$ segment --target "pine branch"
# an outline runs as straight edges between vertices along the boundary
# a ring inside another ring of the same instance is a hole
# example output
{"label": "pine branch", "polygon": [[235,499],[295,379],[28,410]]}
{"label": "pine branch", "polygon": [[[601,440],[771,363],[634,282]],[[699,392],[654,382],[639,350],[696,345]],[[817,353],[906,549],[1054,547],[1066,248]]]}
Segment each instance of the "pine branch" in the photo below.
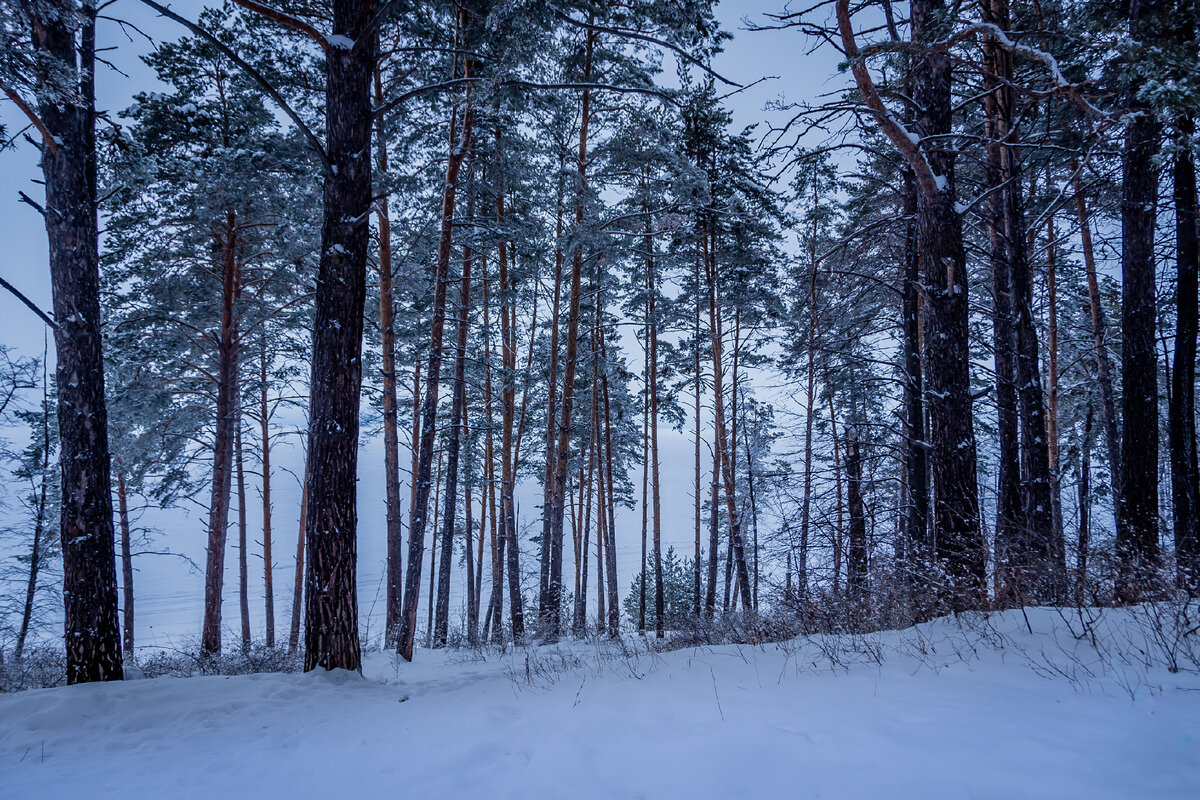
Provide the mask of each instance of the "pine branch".
{"label": "pine branch", "polygon": [[260,85],[264,90],[280,107],[299,129],[323,164],[326,172],[332,172],[332,166],[327,154],[317,137],[274,87],[256,70],[242,59],[218,38],[210,32],[153,0],[139,0],[144,4],[157,11],[162,15],[179,23],[210,43]]}

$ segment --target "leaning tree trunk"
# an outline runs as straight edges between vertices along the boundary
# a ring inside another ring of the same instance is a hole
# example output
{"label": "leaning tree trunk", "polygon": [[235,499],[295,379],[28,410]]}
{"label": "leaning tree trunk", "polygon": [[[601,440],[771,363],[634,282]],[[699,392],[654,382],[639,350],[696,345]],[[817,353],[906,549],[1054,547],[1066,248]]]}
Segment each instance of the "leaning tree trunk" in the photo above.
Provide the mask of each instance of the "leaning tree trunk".
{"label": "leaning tree trunk", "polygon": [[[1121,455],[1122,492],[1117,519],[1117,599],[1131,603],[1145,597],[1158,566],[1158,415],[1154,235],[1158,172],[1153,162],[1159,146],[1160,127],[1149,105],[1139,97],[1137,85],[1130,85],[1125,96],[1129,122],[1126,129],[1123,162],[1121,216],[1122,220],[1122,377],[1124,406]],[[1132,40],[1148,45],[1156,39],[1159,2],[1152,0],[1131,3],[1129,22]]]}
{"label": "leaning tree trunk", "polygon": [[[1076,174],[1072,184],[1075,197],[1075,207],[1080,229],[1081,250],[1088,287],[1090,317],[1092,326],[1092,339],[1097,372],[1096,379],[1101,398],[1106,450],[1110,467],[1111,485],[1115,515],[1119,515],[1121,483],[1120,478],[1120,442],[1109,356],[1105,342],[1107,326],[1098,281],[1096,261],[1089,217],[1083,183]],[[1071,162],[1072,171],[1078,172],[1078,164]]]}
{"label": "leaning tree trunk", "polygon": [[42,167],[46,189],[45,221],[48,237],[55,328],[62,498],[60,532],[63,555],[64,630],[68,683],[122,679],[122,657],[119,631],[109,455],[103,369],[99,292],[94,121],[95,10],[89,6],[82,17],[80,68],[76,67],[76,7],[70,0],[51,0],[28,6],[35,50],[70,77],[78,77],[78,90],[40,104],[39,113],[47,134],[42,147]]}
{"label": "leaning tree trunk", "polygon": [[321,250],[315,301],[308,450],[307,570],[305,584],[305,669],[361,669],[361,656],[358,630],[356,508],[357,463],[359,436],[363,310],[366,293],[366,266],[372,193],[370,143],[372,123],[370,82],[377,54],[372,28],[376,13],[375,0],[333,0],[333,36],[354,43],[349,47],[330,47],[326,55],[326,148],[332,167],[325,177]]}

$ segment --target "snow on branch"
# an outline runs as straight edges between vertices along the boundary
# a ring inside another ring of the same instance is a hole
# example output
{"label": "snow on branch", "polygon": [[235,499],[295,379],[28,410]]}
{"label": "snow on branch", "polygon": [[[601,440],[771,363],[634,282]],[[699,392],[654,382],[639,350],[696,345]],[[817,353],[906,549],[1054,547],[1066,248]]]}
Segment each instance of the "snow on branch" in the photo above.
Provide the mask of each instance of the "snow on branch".
{"label": "snow on branch", "polygon": [[1098,108],[1082,95],[1077,84],[1071,82],[1066,79],[1054,55],[1034,47],[1013,41],[1006,32],[994,23],[978,22],[965,26],[946,43],[951,45],[978,33],[983,34],[994,40],[996,44],[1011,53],[1042,64],[1050,73],[1055,86],[1090,114],[1101,119],[1108,119],[1110,115]]}
{"label": "snow on branch", "polygon": [[176,13],[154,0],[141,0],[142,3],[157,11],[162,15],[179,23],[210,43],[260,85],[263,89],[279,106],[298,128],[320,160],[327,172],[332,171],[332,166],[321,142],[274,86],[254,68],[242,59],[216,36],[199,25]]}

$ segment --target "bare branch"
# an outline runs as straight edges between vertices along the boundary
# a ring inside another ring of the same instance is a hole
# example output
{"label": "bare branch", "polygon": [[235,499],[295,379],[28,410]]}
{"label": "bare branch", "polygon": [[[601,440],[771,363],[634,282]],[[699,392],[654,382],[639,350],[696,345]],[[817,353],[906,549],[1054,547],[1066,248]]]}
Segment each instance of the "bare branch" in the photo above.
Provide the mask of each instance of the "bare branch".
{"label": "bare branch", "polygon": [[919,148],[919,138],[911,132],[887,110],[876,88],[865,63],[860,56],[850,17],[849,0],[836,0],[836,13],[839,30],[847,58],[861,95],[879,123],[882,131],[904,157],[913,171],[918,183],[927,196],[936,196],[939,192],[937,176]]}
{"label": "bare branch", "polygon": [[571,25],[582,28],[599,32],[612,34],[620,37],[644,41],[665,48],[674,52],[686,61],[698,67],[707,74],[728,85],[741,88],[742,85],[723,76],[712,69],[706,64],[680,47],[645,33],[623,28],[614,28],[578,20],[556,9],[554,13],[557,17]]}
{"label": "bare branch", "polygon": [[57,153],[58,143],[44,123],[36,113],[20,96],[16,91],[9,87],[5,86],[4,91],[8,98],[23,112],[33,125],[41,134],[45,145],[52,154]]}
{"label": "bare branch", "polygon": [[232,0],[235,4],[254,12],[270,20],[291,28],[301,33],[315,42],[321,47],[322,51],[327,53],[330,46],[328,39],[312,26],[297,18],[251,0]]}
{"label": "bare branch", "polygon": [[49,326],[53,329],[58,330],[60,326],[48,315],[5,279],[0,276],[0,286],[8,290],[37,315]]}

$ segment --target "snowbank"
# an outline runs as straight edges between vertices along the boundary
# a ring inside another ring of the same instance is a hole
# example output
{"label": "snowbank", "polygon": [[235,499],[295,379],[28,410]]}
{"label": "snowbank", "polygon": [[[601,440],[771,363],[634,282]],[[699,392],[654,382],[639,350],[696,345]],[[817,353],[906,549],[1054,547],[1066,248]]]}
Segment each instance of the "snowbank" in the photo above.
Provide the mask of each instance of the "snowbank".
{"label": "snowbank", "polygon": [[363,677],[353,673],[155,679],[24,692],[0,698],[0,793],[6,798],[295,798],[320,797],[824,798],[1200,798],[1200,679],[1191,665],[1174,672],[1147,654],[1146,629],[1128,612],[1109,612],[1089,626],[1056,611],[1036,609],[1023,612],[935,622],[910,631],[656,653],[634,643],[624,649],[583,643],[488,654],[419,651],[412,665],[383,654],[370,655]]}

